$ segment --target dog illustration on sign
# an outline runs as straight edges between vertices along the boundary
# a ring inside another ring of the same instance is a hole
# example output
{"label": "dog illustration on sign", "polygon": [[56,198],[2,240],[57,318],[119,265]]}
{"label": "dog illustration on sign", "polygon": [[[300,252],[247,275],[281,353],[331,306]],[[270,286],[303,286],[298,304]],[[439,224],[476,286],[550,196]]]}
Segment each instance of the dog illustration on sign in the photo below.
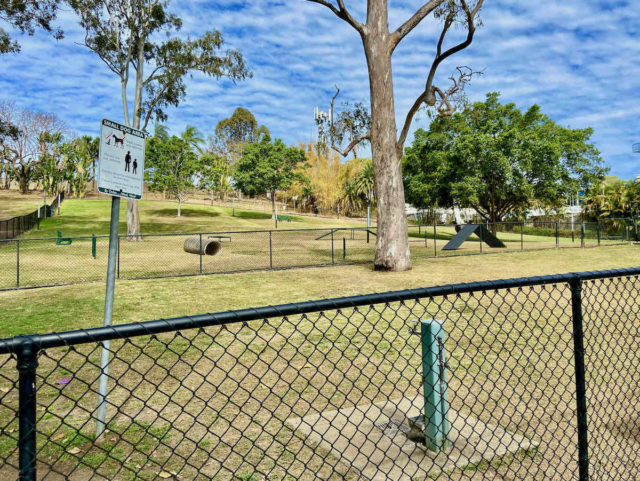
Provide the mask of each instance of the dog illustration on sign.
{"label": "dog illustration on sign", "polygon": [[106,145],[111,145],[111,137],[113,137],[114,141],[114,146],[117,146],[119,143],[121,146],[121,148],[124,148],[124,140],[126,136],[126,135],[123,131],[122,133],[122,137],[120,137],[116,136],[114,132],[111,132],[106,138],[107,140]]}

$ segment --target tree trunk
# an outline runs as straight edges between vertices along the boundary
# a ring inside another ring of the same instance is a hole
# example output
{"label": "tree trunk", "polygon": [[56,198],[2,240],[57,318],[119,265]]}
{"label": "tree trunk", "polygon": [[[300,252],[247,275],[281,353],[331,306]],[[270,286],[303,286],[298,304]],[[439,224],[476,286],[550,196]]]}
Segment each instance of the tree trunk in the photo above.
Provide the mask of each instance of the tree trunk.
{"label": "tree trunk", "polygon": [[391,55],[388,37],[387,10],[386,1],[378,4],[370,5],[368,27],[376,30],[363,38],[369,73],[371,106],[371,145],[377,206],[377,232],[374,267],[377,270],[394,271],[403,271],[411,269],[404,191],[400,160],[396,147],[397,130],[395,121],[394,98],[392,78]]}
{"label": "tree trunk", "polygon": [[211,190],[211,194],[210,203],[212,207],[214,204],[214,192],[215,191]]}
{"label": "tree trunk", "polygon": [[276,220],[276,216],[275,197],[275,191],[272,190],[270,193],[271,194],[272,208],[272,219],[275,220]]}
{"label": "tree trunk", "polygon": [[[138,41],[138,53],[136,77],[133,118],[133,128],[138,129],[140,128],[141,107],[143,82],[144,50],[144,42],[145,38],[142,35]],[[134,199],[127,199],[127,241],[142,241],[140,221],[138,206],[138,201]],[[125,111],[127,126],[128,124],[128,112],[126,102],[124,107]],[[126,91],[123,91],[123,99],[126,99]]]}
{"label": "tree trunk", "polygon": [[177,196],[178,205],[177,216],[180,217],[181,215],[181,197],[179,196]]}
{"label": "tree trunk", "polygon": [[23,194],[27,194],[28,192],[28,181],[26,173],[25,174],[24,170],[20,172],[19,177],[19,188],[21,193]]}

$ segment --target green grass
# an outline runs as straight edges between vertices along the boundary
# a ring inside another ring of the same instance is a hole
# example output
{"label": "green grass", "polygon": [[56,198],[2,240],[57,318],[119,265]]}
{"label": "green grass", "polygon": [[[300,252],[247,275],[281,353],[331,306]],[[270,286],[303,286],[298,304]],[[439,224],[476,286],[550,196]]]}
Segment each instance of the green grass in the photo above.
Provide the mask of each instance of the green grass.
{"label": "green grass", "polygon": [[[517,252],[505,255],[446,257],[414,261],[413,271],[402,273],[374,272],[370,265],[360,265],[278,271],[266,271],[181,278],[117,281],[114,310],[114,323],[120,323],[227,310],[337,296],[361,294],[458,282],[623,267],[640,265],[640,246],[629,245],[586,249],[569,249]],[[104,283],[97,283],[30,290],[0,292],[0,309],[6,322],[0,323],[0,336],[5,337],[21,334],[100,326],[104,304]]]}
{"label": "green grass", "polygon": [[[31,213],[38,209],[38,205],[43,205],[43,195],[39,192],[31,192],[25,195],[21,194],[16,190],[8,190],[0,189],[0,220],[6,219]],[[53,198],[47,198],[47,203],[51,204]]]}
{"label": "green grass", "polygon": [[[139,204],[142,234],[156,234],[186,232],[205,232],[259,230],[274,229],[274,223],[269,213],[235,209],[235,217],[231,208],[203,205],[183,204],[182,215],[178,218],[176,204],[172,202],[141,200]],[[101,199],[68,199],[61,204],[61,215],[41,221],[40,230],[32,230],[22,238],[55,237],[58,229],[65,236],[109,235],[110,201]],[[296,229],[300,228],[362,226],[360,222],[347,219],[321,218],[310,216],[292,215],[292,222],[279,222],[279,229]],[[119,232],[126,235],[126,201],[121,201]]]}

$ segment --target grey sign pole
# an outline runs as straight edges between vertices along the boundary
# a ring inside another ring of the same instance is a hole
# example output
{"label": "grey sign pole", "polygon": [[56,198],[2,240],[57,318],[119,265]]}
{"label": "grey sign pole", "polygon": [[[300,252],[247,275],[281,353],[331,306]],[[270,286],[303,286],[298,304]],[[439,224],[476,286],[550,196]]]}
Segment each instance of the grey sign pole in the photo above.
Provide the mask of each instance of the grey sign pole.
{"label": "grey sign pole", "polygon": [[[104,326],[110,326],[112,322],[115,280],[116,276],[116,266],[120,202],[120,197],[112,197],[108,259],[106,291],[104,313]],[[106,399],[108,387],[108,367],[110,359],[110,341],[103,341],[100,364],[101,371],[99,379],[96,437],[99,437],[104,431],[106,426],[105,422],[106,414]]]}

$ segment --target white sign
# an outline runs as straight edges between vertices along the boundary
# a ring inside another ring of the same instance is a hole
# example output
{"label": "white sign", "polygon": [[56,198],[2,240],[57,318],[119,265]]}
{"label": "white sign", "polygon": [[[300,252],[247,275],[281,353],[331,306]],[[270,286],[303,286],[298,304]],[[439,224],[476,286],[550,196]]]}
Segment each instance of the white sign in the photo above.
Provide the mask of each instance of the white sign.
{"label": "white sign", "polygon": [[103,118],[101,125],[101,133],[99,151],[98,184],[99,192],[113,196],[136,199],[141,199],[143,191],[145,141],[146,133]]}

